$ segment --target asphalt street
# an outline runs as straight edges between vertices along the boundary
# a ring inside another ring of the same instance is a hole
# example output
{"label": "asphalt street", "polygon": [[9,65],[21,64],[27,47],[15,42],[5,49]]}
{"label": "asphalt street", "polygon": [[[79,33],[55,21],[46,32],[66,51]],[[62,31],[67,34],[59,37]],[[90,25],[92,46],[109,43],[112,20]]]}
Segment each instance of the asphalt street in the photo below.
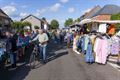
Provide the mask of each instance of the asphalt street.
{"label": "asphalt street", "polygon": [[51,44],[48,48],[48,55],[49,53],[48,59],[48,63],[43,65],[40,63],[38,63],[38,67],[37,67],[34,69],[30,69],[28,65],[28,64],[23,65],[14,72],[14,74],[8,79],[13,80],[120,80],[120,72],[118,71],[108,64],[106,65],[101,65],[96,63],[92,64],[89,64],[85,63],[84,58],[84,56],[80,54],[79,55],[73,52],[72,49],[67,49],[64,44]]}

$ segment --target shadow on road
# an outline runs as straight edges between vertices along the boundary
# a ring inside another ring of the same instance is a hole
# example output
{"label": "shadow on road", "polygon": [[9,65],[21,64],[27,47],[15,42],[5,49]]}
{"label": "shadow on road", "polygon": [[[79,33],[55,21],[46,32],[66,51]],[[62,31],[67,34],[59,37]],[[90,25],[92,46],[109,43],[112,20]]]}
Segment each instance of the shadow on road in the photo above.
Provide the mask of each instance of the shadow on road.
{"label": "shadow on road", "polygon": [[[16,68],[12,68],[10,64],[9,64],[4,68],[6,69],[0,70],[0,80],[23,80],[28,74],[30,70],[30,67],[28,66],[27,65],[29,59],[30,53],[32,50],[33,49],[29,49],[29,52],[28,49],[25,53],[25,56],[20,59],[21,60],[17,61],[17,67]],[[31,46],[31,48],[32,48],[32,47]]]}
{"label": "shadow on road", "polygon": [[[25,77],[26,76],[27,76],[30,70],[29,66],[25,66],[27,65],[23,63],[24,64],[18,64],[20,65],[16,68],[11,68],[9,67],[5,68],[7,69],[1,70],[0,75],[0,80],[17,80],[15,79],[19,80],[23,80]],[[16,77],[17,78],[14,77],[15,75]]]}
{"label": "shadow on road", "polygon": [[[63,56],[68,54],[68,49],[67,51],[66,44],[64,43],[60,44],[56,44],[52,42],[51,41],[48,45],[47,50],[47,63],[48,63]],[[41,67],[45,65],[46,64],[41,64],[41,62],[37,63],[36,67],[34,69],[40,68]]]}
{"label": "shadow on road", "polygon": [[56,43],[50,43],[48,46],[48,52],[47,50],[48,54],[47,52],[48,57],[47,55],[48,62],[49,62],[63,56],[68,54],[68,51],[66,47],[66,44],[64,43],[54,44]]}
{"label": "shadow on road", "polygon": [[[33,47],[30,47],[30,49],[27,49],[26,54],[22,61],[21,61],[17,63],[18,67],[16,68],[7,67],[6,69],[2,70],[0,70],[0,80],[21,80],[25,79],[25,78],[28,74],[30,70],[31,70],[29,66],[27,66],[29,62],[30,55],[33,49]],[[47,52],[47,58],[48,62],[50,62],[63,56],[68,54],[68,52],[65,46],[67,44],[62,43],[64,44],[56,44],[52,42],[51,41],[48,45]],[[42,67],[43,65],[44,67],[43,63],[41,66],[40,62],[39,62],[37,67],[34,69]]]}

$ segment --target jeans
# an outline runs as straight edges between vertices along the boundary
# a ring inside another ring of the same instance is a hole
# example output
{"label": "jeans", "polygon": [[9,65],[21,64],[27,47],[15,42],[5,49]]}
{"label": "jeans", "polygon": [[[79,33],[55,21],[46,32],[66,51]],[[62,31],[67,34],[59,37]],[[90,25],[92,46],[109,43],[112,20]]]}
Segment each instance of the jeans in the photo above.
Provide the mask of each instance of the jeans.
{"label": "jeans", "polygon": [[54,43],[58,43],[58,39],[56,38],[54,38]]}
{"label": "jeans", "polygon": [[10,58],[11,64],[16,64],[16,53],[10,53]]}
{"label": "jeans", "polygon": [[40,56],[41,54],[40,58],[42,55],[42,60],[45,61],[46,61],[46,51],[47,45],[41,45],[39,46]]}

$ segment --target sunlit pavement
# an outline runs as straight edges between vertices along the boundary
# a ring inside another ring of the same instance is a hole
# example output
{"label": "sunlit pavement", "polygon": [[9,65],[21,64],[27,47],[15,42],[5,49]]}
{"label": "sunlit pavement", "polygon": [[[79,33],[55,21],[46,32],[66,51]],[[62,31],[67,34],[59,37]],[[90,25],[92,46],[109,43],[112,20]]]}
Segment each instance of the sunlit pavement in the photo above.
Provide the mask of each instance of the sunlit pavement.
{"label": "sunlit pavement", "polygon": [[108,64],[110,65],[117,70],[120,71],[120,66],[118,65],[117,64],[117,57],[111,56],[110,56],[108,60]]}
{"label": "sunlit pavement", "polygon": [[120,72],[116,69],[114,68],[110,65],[109,64],[105,65],[100,65],[95,63],[93,64],[89,64],[85,63],[84,58],[84,57],[79,54],[76,54],[76,53],[71,50],[73,49],[67,49],[64,45],[52,44],[48,47],[49,57],[48,55],[49,62],[46,64],[38,66],[36,69],[30,69],[28,65],[27,64],[22,66],[16,70],[12,76],[11,77],[10,76],[11,80],[120,80]]}

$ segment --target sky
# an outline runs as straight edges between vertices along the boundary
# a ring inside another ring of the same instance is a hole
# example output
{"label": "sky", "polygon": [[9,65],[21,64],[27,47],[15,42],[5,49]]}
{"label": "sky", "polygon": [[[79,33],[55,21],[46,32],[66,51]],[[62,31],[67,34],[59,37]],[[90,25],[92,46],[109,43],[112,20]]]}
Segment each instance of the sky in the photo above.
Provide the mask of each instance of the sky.
{"label": "sky", "polygon": [[53,19],[55,19],[59,21],[61,27],[63,27],[64,21],[69,18],[71,18],[75,19],[79,17],[83,14],[91,9],[96,6],[99,5],[102,7],[105,5],[110,4],[114,4],[120,6],[120,0],[0,0],[0,8],[6,13],[14,20],[19,20],[31,14],[34,15],[39,18],[45,17],[49,22]]}

